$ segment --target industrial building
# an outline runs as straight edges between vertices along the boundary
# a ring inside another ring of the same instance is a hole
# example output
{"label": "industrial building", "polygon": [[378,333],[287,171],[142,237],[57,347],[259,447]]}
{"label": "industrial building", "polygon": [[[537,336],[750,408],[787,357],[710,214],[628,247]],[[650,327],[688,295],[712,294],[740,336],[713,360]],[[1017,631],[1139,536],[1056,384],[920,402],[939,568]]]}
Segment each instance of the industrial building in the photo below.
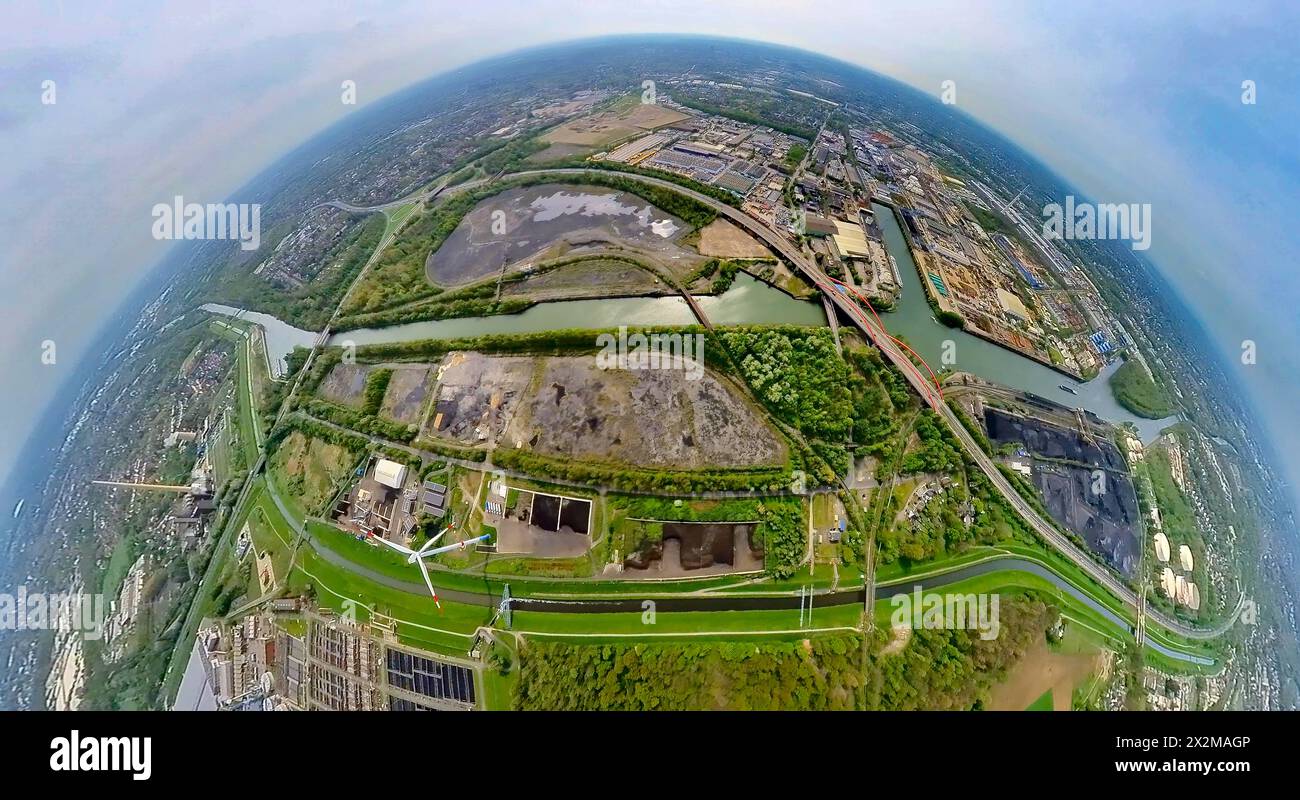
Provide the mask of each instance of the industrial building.
{"label": "industrial building", "polygon": [[423,512],[428,515],[436,518],[440,518],[446,514],[447,495],[447,486],[436,482],[427,480],[423,483],[421,496]]}
{"label": "industrial building", "polygon": [[347,530],[358,536],[378,535],[393,541],[402,542],[409,540],[416,526],[417,506],[421,494],[414,485],[408,487],[409,470],[407,466],[387,458],[378,458],[356,483],[340,500],[333,517]]}
{"label": "industrial building", "polygon": [[833,220],[837,231],[832,237],[832,241],[842,258],[855,258],[867,260],[871,259],[871,252],[865,233],[859,224],[838,220]]}
{"label": "industrial building", "polygon": [[1027,308],[1017,295],[999,287],[996,291],[996,296],[1004,314],[1013,321],[1023,324],[1030,322],[1032,318]]}
{"label": "industrial building", "polygon": [[401,489],[404,485],[407,472],[407,466],[390,460],[380,458],[376,464],[374,472],[374,480],[384,486],[395,489]]}

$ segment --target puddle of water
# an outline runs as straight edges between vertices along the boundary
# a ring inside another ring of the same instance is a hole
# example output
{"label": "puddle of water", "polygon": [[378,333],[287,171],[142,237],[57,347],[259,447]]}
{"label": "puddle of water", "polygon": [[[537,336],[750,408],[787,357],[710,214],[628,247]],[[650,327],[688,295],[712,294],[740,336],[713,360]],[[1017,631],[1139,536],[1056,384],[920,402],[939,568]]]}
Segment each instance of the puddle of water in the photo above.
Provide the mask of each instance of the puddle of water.
{"label": "puddle of water", "polygon": [[547,196],[535,198],[528,207],[533,211],[533,222],[545,222],[576,214],[584,217],[607,216],[634,216],[642,227],[648,227],[655,234],[663,238],[670,238],[681,229],[671,218],[655,219],[653,207],[647,204],[643,206],[625,204],[619,201],[619,195],[614,193],[604,194],[572,193],[561,190]]}

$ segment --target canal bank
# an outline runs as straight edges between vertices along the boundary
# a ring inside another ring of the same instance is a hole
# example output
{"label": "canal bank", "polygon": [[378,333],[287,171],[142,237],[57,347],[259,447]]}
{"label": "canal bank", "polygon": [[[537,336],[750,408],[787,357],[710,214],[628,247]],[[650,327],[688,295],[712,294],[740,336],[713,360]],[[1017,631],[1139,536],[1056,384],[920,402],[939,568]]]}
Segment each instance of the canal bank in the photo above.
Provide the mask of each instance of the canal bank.
{"label": "canal bank", "polygon": [[[665,295],[542,302],[520,313],[421,321],[378,328],[363,328],[335,333],[326,344],[340,345],[347,341],[358,346],[434,339],[467,338],[495,334],[521,334],[573,328],[608,329],[623,326],[685,326],[699,323],[687,302],[680,295]],[[777,324],[820,326],[828,324],[822,303],[798,299],[741,271],[737,273],[731,286],[720,295],[699,295],[694,298],[706,317],[715,325],[744,325]],[[298,329],[268,314],[209,303],[200,309],[261,325],[265,329],[268,353],[281,361],[296,347],[311,347],[318,334]]]}
{"label": "canal bank", "polygon": [[[1032,393],[1069,408],[1083,407],[1109,422],[1134,424],[1144,442],[1150,442],[1166,427],[1179,421],[1176,416],[1153,421],[1133,414],[1116,402],[1107,381],[1122,364],[1118,359],[1089,381],[1078,381],[1001,346],[938,322],[925,298],[921,280],[899,220],[890,207],[878,203],[872,205],[888,251],[895,261],[902,290],[893,310],[879,314],[890,333],[901,338],[932,366],[950,367],[1011,388]],[[364,345],[444,338],[465,338],[493,334],[516,334],[575,328],[606,329],[619,327],[692,325],[698,322],[684,298],[674,295],[652,297],[627,297],[543,302],[517,314],[421,321],[380,328],[363,328],[334,334],[327,343]],[[738,272],[731,287],[721,295],[696,297],[701,309],[714,325],[773,324],[824,325],[828,322],[821,303],[800,300],[743,272]],[[208,303],[203,309],[263,325],[269,357],[282,361],[297,346],[310,347],[318,334],[297,329],[269,315]],[[943,353],[950,352],[954,363],[944,364]]]}
{"label": "canal bank", "polygon": [[[917,266],[916,255],[919,248],[908,226],[898,221],[902,214],[897,207],[886,201],[876,201],[873,205],[873,213],[878,213],[876,206],[883,206],[892,211],[900,231],[904,238],[904,244],[913,262],[923,296],[932,313],[939,315],[936,306],[949,305],[945,312],[961,316],[960,310],[950,299],[946,300],[938,295],[937,288],[944,280],[935,272],[929,272],[930,282],[921,279],[921,269]],[[964,333],[983,340],[1019,356],[1040,364],[1078,382],[1085,381],[1082,375],[1063,366],[1052,363],[1050,359],[1015,347],[981,330],[976,326],[960,328]]]}
{"label": "canal bank", "polygon": [[[1175,416],[1153,421],[1134,415],[1116,401],[1108,384],[1109,378],[1122,364],[1118,359],[1106,367],[1093,380],[1081,381],[1068,377],[1052,368],[965,331],[945,326],[937,321],[927,301],[916,264],[899,221],[891,207],[873,202],[873,209],[888,252],[896,261],[902,290],[893,310],[879,315],[888,332],[903,339],[924,359],[934,367],[942,366],[969,373],[999,384],[1035,394],[1070,408],[1081,407],[1112,423],[1133,423],[1144,442],[1150,442],[1166,427],[1179,421]],[[951,353],[950,364],[943,361],[944,352]],[[1072,393],[1061,386],[1071,387]]]}
{"label": "canal bank", "polygon": [[311,348],[318,334],[296,328],[268,314],[241,309],[214,303],[200,305],[200,310],[255,324],[262,327],[268,361],[273,365],[272,374],[277,377],[283,376],[288,370],[286,358],[297,347]]}
{"label": "canal bank", "polygon": [[[335,345],[348,341],[359,346],[430,339],[466,338],[494,334],[521,334],[573,328],[607,329],[622,326],[682,326],[699,324],[686,300],[676,295],[667,295],[544,302],[537,304],[518,314],[421,321],[380,328],[363,328],[337,333],[328,342]],[[825,313],[820,303],[799,300],[740,271],[727,291],[715,296],[697,295],[696,301],[707,318],[715,325],[771,324],[826,325]]]}
{"label": "canal bank", "polygon": [[[1046,581],[1102,617],[1118,631],[1131,636],[1134,628],[1127,620],[1044,565],[1018,556],[1001,556],[916,578],[904,578],[874,587],[872,593],[876,603],[887,603],[900,594],[937,592],[971,579],[1002,573],[1028,573]],[[801,614],[807,599],[797,594],[708,594],[665,598],[656,593],[652,598],[657,611],[671,613],[766,611],[788,611]],[[637,593],[592,597],[517,595],[511,597],[510,606],[515,611],[573,614],[643,614],[647,598]],[[306,534],[313,551],[329,563],[386,587],[414,595],[426,596],[424,584],[395,577],[355,562],[320,542],[308,529]],[[443,599],[467,605],[494,608],[501,606],[503,587],[508,585],[508,578],[485,579],[485,592],[439,586],[439,594]],[[864,587],[814,592],[812,602],[815,609],[849,605],[865,606],[866,591]],[[1147,637],[1145,645],[1170,658],[1202,666],[1212,666],[1215,661],[1198,654],[1179,652]],[[434,571],[434,577],[437,584],[440,571]]]}

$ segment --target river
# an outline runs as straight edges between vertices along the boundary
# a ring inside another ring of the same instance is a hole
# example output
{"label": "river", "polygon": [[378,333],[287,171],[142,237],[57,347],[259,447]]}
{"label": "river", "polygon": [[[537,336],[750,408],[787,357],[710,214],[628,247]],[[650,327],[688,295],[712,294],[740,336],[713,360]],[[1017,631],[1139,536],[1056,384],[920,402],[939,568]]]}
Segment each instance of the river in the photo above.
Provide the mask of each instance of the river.
{"label": "river", "polygon": [[296,328],[268,314],[240,309],[215,303],[201,305],[202,310],[257,324],[263,328],[268,356],[271,361],[273,374],[277,378],[284,375],[287,371],[286,357],[298,346],[311,348],[318,334]]}
{"label": "river", "polygon": [[[461,338],[492,334],[528,333],[567,328],[605,329],[621,326],[688,325],[697,323],[685,299],[677,296],[576,300],[540,303],[518,314],[414,322],[376,329],[360,329],[340,332],[331,337],[330,345],[349,341],[361,345],[439,338]],[[826,325],[825,313],[820,303],[798,300],[744,273],[737,273],[730,289],[718,296],[700,296],[697,300],[705,315],[713,324],[775,324]]]}
{"label": "river", "polygon": [[[1115,400],[1108,384],[1109,376],[1123,364],[1119,359],[1106,367],[1092,381],[1080,382],[1037,362],[983,339],[938,323],[927,302],[916,267],[897,217],[889,207],[873,202],[873,209],[888,251],[897,262],[902,292],[894,311],[880,314],[881,320],[891,333],[902,338],[935,369],[939,367],[945,340],[954,342],[954,368],[1006,386],[1031,392],[1069,407],[1082,407],[1111,422],[1131,422],[1136,426],[1144,442],[1150,442],[1166,427],[1178,421],[1176,416],[1153,421],[1135,415],[1125,409]],[[1076,395],[1061,389],[1060,385],[1074,387]]]}
{"label": "river", "polygon": [[[1134,423],[1144,442],[1149,442],[1178,417],[1150,420],[1135,416],[1118,404],[1109,388],[1108,378],[1122,364],[1118,359],[1091,381],[1080,382],[1039,363],[980,338],[938,323],[925,299],[919,276],[897,219],[887,206],[872,204],[888,250],[898,264],[902,291],[894,311],[880,314],[890,332],[905,339],[932,367],[940,364],[944,341],[954,341],[955,368],[1008,387],[1028,391],[1070,407],[1082,407],[1109,421]],[[365,328],[336,333],[328,343],[336,345],[349,341],[359,346],[440,338],[465,338],[491,334],[529,333],[566,328],[606,329],[619,326],[684,325],[696,323],[688,304],[679,296],[573,300],[538,303],[522,313],[413,322],[381,328]],[[826,319],[821,303],[798,300],[742,272],[737,274],[731,287],[719,296],[699,296],[698,301],[709,321],[719,325],[756,324],[825,325]],[[317,334],[293,327],[269,315],[208,303],[203,309],[259,323],[265,328],[268,350],[282,370],[284,357],[297,346],[310,347]],[[1076,388],[1076,395],[1059,388],[1062,384]]]}

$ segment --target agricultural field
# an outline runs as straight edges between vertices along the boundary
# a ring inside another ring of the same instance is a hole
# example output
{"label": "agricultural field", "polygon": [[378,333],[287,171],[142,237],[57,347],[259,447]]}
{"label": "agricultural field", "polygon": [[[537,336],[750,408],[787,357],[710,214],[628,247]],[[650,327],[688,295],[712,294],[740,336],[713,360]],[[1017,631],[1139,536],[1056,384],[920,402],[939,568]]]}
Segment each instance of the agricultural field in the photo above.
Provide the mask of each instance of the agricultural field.
{"label": "agricultural field", "polygon": [[[1030,710],[1046,710],[1067,711],[1071,709],[1075,690],[1090,684],[1093,675],[1102,669],[1107,658],[1103,652],[1075,653],[1059,652],[1051,648],[1045,639],[1034,645],[1008,674],[1006,680],[993,688],[990,693],[989,709],[1009,711]],[[1045,708],[1040,707],[1040,702],[1046,696]]]}
{"label": "agricultural field", "polygon": [[[656,104],[642,103],[632,96],[621,100],[610,109],[583,116],[560,125],[543,135],[542,141],[553,146],[568,146],[564,151],[566,155],[581,153],[585,154],[607,149],[627,139],[688,119],[689,115]],[[552,159],[555,153],[543,150],[542,155]]]}

